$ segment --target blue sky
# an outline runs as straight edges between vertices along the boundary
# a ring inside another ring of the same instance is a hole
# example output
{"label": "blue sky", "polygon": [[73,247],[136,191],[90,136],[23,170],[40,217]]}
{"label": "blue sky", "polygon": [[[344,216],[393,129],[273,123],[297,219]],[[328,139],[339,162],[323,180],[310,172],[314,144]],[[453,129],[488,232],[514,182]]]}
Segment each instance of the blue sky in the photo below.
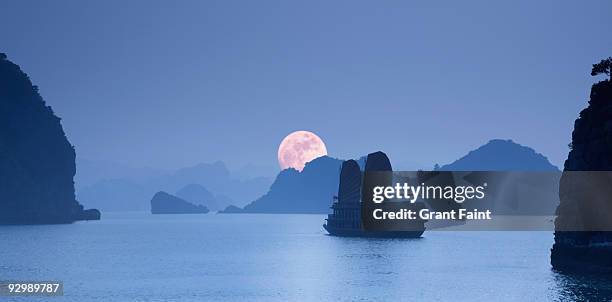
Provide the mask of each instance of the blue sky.
{"label": "blue sky", "polygon": [[574,120],[588,100],[590,86],[596,79],[589,76],[591,64],[612,54],[612,1],[235,1],[4,1],[0,14],[0,49],[28,73],[43,95],[59,116],[80,157],[162,168],[171,168],[220,159],[235,167],[251,163],[277,168],[276,150],[284,135],[296,130],[312,130],[326,142],[330,155],[342,158],[357,157],[379,149],[388,153],[397,167],[451,162],[492,138],[510,138],[548,156],[553,163],[560,166],[567,155]]}

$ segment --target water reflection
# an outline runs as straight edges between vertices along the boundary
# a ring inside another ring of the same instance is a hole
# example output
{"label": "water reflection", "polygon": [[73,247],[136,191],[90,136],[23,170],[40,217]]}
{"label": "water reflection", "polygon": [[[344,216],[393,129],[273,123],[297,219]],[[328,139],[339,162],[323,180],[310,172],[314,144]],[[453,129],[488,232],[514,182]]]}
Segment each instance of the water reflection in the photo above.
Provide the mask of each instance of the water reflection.
{"label": "water reflection", "polygon": [[602,275],[583,275],[554,272],[554,278],[556,285],[556,295],[558,301],[612,301],[612,280],[610,276]]}

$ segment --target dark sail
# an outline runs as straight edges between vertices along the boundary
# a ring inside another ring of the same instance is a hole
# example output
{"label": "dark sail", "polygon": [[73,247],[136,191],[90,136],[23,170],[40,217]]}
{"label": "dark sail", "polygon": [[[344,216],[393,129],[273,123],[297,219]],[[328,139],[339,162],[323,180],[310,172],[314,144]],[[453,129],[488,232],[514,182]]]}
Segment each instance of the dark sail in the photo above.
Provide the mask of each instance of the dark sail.
{"label": "dark sail", "polygon": [[370,198],[375,186],[387,186],[391,185],[392,179],[392,169],[390,161],[386,154],[380,151],[371,153],[367,157],[364,174],[364,178],[362,188],[362,196],[366,199]]}
{"label": "dark sail", "polygon": [[389,159],[386,154],[380,151],[376,151],[378,152],[370,153],[367,157],[365,168],[365,171],[392,171],[392,167]]}
{"label": "dark sail", "polygon": [[359,166],[355,160],[348,160],[343,162],[340,175],[340,180],[338,194],[338,203],[359,203],[361,198],[361,187],[362,177],[361,172]]}

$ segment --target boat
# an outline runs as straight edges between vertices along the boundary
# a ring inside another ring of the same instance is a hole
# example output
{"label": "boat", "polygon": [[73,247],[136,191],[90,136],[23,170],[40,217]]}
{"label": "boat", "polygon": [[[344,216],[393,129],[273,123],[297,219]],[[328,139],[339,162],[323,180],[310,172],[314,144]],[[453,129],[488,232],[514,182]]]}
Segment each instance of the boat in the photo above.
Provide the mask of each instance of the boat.
{"label": "boat", "polygon": [[[364,182],[363,173],[379,171],[386,172],[392,172],[391,164],[388,158],[384,153],[379,151],[368,155],[365,165],[364,172],[362,172],[358,163],[354,160],[350,160],[344,161],[341,168],[338,195],[333,197],[331,209],[332,213],[329,214],[323,227],[331,236],[352,237],[395,238],[420,238],[425,229],[423,221],[416,221],[412,223],[415,225],[408,230],[369,230],[365,228],[362,218],[362,192],[370,192],[371,188],[374,184]],[[390,183],[392,179],[386,179]],[[386,175],[391,175],[391,173],[386,173]]]}

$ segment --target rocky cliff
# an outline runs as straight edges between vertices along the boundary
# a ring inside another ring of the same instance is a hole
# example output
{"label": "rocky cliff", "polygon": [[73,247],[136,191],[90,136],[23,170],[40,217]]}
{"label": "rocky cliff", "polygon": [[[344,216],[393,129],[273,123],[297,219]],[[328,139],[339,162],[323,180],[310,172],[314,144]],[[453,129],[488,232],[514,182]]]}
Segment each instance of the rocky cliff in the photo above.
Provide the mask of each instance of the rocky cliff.
{"label": "rocky cliff", "polygon": [[[551,253],[551,264],[556,270],[575,272],[599,272],[612,273],[612,232],[596,231],[610,229],[597,224],[597,216],[606,215],[601,221],[605,222],[611,220],[609,214],[612,210],[612,190],[610,186],[612,179],[609,172],[573,172],[577,171],[612,171],[612,82],[608,79],[597,83],[592,86],[589,102],[587,108],[581,111],[579,117],[575,122],[569,154],[564,166],[564,173],[561,179],[559,192],[560,204],[557,210],[558,215],[555,221],[555,240]],[[609,75],[611,58],[599,64],[595,64],[592,75],[603,73]],[[602,64],[607,64],[607,68],[597,69]]]}
{"label": "rocky cliff", "polygon": [[199,205],[195,205],[175,196],[162,191],[160,191],[154,195],[151,201],[151,214],[187,214],[208,213],[209,211],[205,206]]}
{"label": "rocky cliff", "polygon": [[100,213],[96,210],[86,210],[76,201],[73,180],[75,173],[75,150],[66,137],[61,125],[60,120],[46,104],[38,92],[38,88],[32,84],[28,76],[15,64],[7,60],[6,54],[0,54],[0,224],[36,224],[67,223],[87,219],[99,219]]}
{"label": "rocky cliff", "polygon": [[227,207],[222,213],[327,213],[331,204],[333,196],[337,194],[339,178],[338,178],[342,160],[337,159],[325,156],[314,159],[305,165],[305,168],[300,172],[292,168],[286,169],[280,172],[267,193],[244,207],[242,210],[234,206]]}

